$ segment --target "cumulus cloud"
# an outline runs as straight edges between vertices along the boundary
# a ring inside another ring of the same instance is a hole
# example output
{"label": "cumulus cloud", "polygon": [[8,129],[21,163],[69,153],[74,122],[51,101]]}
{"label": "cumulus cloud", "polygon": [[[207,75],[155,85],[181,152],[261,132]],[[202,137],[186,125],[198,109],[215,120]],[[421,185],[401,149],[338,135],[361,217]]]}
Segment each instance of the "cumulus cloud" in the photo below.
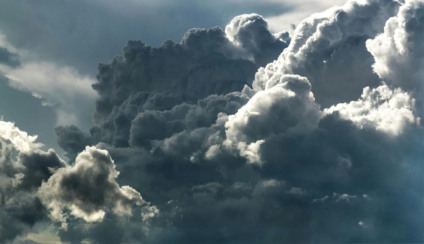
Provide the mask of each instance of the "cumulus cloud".
{"label": "cumulus cloud", "polygon": [[266,65],[271,60],[277,58],[282,49],[288,45],[288,40],[279,39],[270,33],[267,21],[262,16],[255,14],[246,14],[235,17],[225,28],[225,32],[229,40],[244,51],[246,57],[252,60],[261,66]]}
{"label": "cumulus cloud", "polygon": [[[392,231],[424,225],[422,220],[410,216],[408,208],[396,204],[401,198],[419,207],[421,203],[416,190],[420,176],[412,172],[419,164],[422,131],[414,93],[409,90],[386,83],[373,71],[374,56],[367,50],[366,41],[384,31],[384,24],[402,8],[398,2],[370,0],[360,2],[352,1],[306,19],[294,31],[288,47],[284,48],[289,40],[270,33],[265,20],[258,15],[242,15],[233,19],[224,31],[217,28],[189,30],[180,44],[166,42],[156,50],[140,42],[129,42],[123,55],[99,67],[98,83],[93,86],[99,95],[96,107],[96,124],[88,135],[73,127],[57,128],[58,139],[70,154],[82,149],[84,143],[96,144],[111,154],[122,177],[116,179],[118,186],[109,192],[119,192],[119,185],[130,185],[160,210],[160,215],[150,221],[149,235],[141,235],[128,231],[146,242],[249,242],[344,242],[407,241],[420,240],[424,237],[418,232]],[[60,234],[63,241],[77,242],[70,233],[82,234],[95,241],[101,240],[99,236],[90,235],[75,221],[69,221],[69,230]],[[86,217],[104,209],[114,210],[115,205],[86,209]],[[116,215],[106,215],[101,226],[106,229],[105,222]],[[252,70],[270,61],[253,76]],[[68,208],[72,212],[72,205],[62,205],[59,209]],[[116,236],[117,240],[130,240],[126,237]],[[156,215],[152,209],[146,216]],[[416,210],[423,213],[422,206]],[[262,60],[265,53],[268,61]]]}
{"label": "cumulus cloud", "polygon": [[417,101],[417,105],[419,113],[422,117],[423,109],[422,79],[424,76],[422,68],[423,67],[424,47],[422,43],[424,26],[422,15],[422,11],[424,3],[421,1],[405,1],[399,11],[399,13],[388,20],[384,28],[384,32],[371,40],[367,41],[367,48],[372,54],[375,60],[373,67],[374,71],[389,85],[395,87],[399,87],[406,91],[413,93]]}
{"label": "cumulus cloud", "polygon": [[258,92],[250,99],[248,103],[238,110],[236,114],[229,116],[228,120],[225,125],[226,129],[226,141],[223,143],[228,146],[236,148],[240,151],[240,155],[245,156],[253,163],[261,163],[257,156],[260,144],[268,137],[277,134],[290,134],[303,133],[313,129],[317,124],[320,117],[319,107],[315,102],[314,96],[310,90],[311,88],[309,81],[306,78],[294,75],[283,75],[277,80],[270,80],[266,90]]}
{"label": "cumulus cloud", "polygon": [[259,70],[253,83],[253,88],[257,90],[263,89],[266,83],[275,76],[283,74],[297,74],[305,77],[310,81],[314,95],[318,103],[325,108],[340,102],[348,102],[360,97],[363,87],[368,86],[375,87],[379,85],[379,80],[372,70],[373,56],[368,52],[365,44],[366,40],[375,36],[382,31],[386,20],[395,14],[399,6],[398,2],[388,1],[368,1],[364,2],[350,1],[343,6],[332,8],[322,13],[312,15],[301,22],[295,30],[289,47],[280,55],[279,59]]}
{"label": "cumulus cloud", "polygon": [[361,95],[361,99],[347,103],[341,103],[324,110],[324,113],[329,114],[337,112],[343,118],[351,121],[361,128],[368,127],[372,128],[395,135],[398,135],[402,133],[404,128],[411,124],[418,124],[420,120],[414,113],[415,107],[415,100],[410,95],[399,88],[392,90],[387,85],[383,85],[371,90],[369,87],[364,88],[363,94]]}
{"label": "cumulus cloud", "polygon": [[[135,120],[137,124],[152,118],[150,125],[157,127],[161,125],[170,127],[156,131],[142,126],[134,126],[151,134],[146,139],[157,139],[155,133],[164,136],[182,129],[183,126],[176,122],[172,125],[168,123],[154,123],[154,117],[163,116],[167,117],[168,112],[156,112],[170,109],[182,103],[187,103],[174,109],[175,113],[180,113],[182,117],[186,109],[192,104],[211,95],[224,95],[234,91],[240,91],[246,85],[250,84],[258,67],[276,58],[281,51],[287,46],[286,42],[275,37],[268,31],[266,22],[261,15],[252,14],[237,17],[229,24],[226,32],[219,28],[203,29],[191,29],[183,37],[181,43],[166,41],[160,48],[153,48],[139,41],[130,41],[124,49],[124,57],[117,57],[107,64],[99,65],[98,82],[92,86],[97,92],[99,96],[96,102],[95,118],[96,124],[91,130],[91,134],[96,140],[111,143],[117,146],[128,146],[131,125]],[[207,120],[212,121],[216,119],[215,111],[213,115],[207,115]]]}
{"label": "cumulus cloud", "polygon": [[[233,19],[224,31],[218,28],[189,30],[180,43],[168,41],[156,49],[138,41],[130,41],[124,49],[124,55],[99,66],[98,81],[93,87],[98,94],[94,125],[88,135],[73,125],[56,128],[59,143],[70,159],[67,165],[52,152],[41,152],[31,149],[20,157],[18,167],[8,163],[2,169],[7,187],[30,193],[44,209],[40,219],[49,217],[67,227],[59,229],[59,236],[63,242],[126,243],[136,242],[159,243],[175,242],[188,243],[211,242],[215,243],[346,242],[418,242],[424,239],[422,232],[424,207],[421,193],[423,130],[420,123],[418,83],[409,77],[405,84],[377,68],[390,61],[392,50],[376,44],[378,39],[390,40],[391,36],[388,27],[397,21],[393,29],[403,28],[398,19],[410,17],[409,26],[418,26],[419,21],[411,17],[420,14],[421,2],[412,0],[404,5],[396,1],[352,1],[306,19],[296,28],[287,47],[289,39],[270,34],[265,20],[259,15],[242,15]],[[398,63],[400,69],[414,69],[405,63]],[[409,35],[420,28],[404,28]],[[34,164],[41,156],[45,163]]]}
{"label": "cumulus cloud", "polygon": [[1,120],[0,123],[0,135],[3,140],[6,140],[11,142],[13,146],[17,148],[17,150],[26,152],[32,150],[32,149],[36,149],[42,146],[42,144],[36,142],[37,136],[32,136],[27,134],[29,133],[22,131],[18,128],[11,122],[9,122]]}
{"label": "cumulus cloud", "polygon": [[116,180],[119,172],[115,170],[115,166],[107,151],[97,149],[93,147],[87,147],[85,151],[80,153],[73,164],[69,165],[60,158],[52,148],[46,152],[39,149],[40,145],[36,143],[36,136],[30,136],[25,132],[16,127],[10,122],[0,121],[0,141],[1,145],[0,158],[0,217],[0,241],[4,242],[11,241],[20,236],[30,233],[33,227],[40,223],[48,223],[49,219],[61,222],[63,227],[67,227],[67,220],[70,216],[82,219],[87,222],[102,221],[108,214],[112,213],[117,216],[133,216],[133,209],[138,209],[137,217],[134,216],[134,223],[145,223],[137,229],[143,233],[147,230],[149,221],[159,214],[159,209],[147,202],[141,197],[140,193],[129,186],[119,186]]}
{"label": "cumulus cloud", "polygon": [[1,218],[0,223],[0,242],[12,241],[16,237],[23,233],[27,232],[38,222],[47,219],[47,211],[35,194],[36,189],[46,180],[50,177],[55,169],[63,166],[63,161],[61,161],[53,151],[44,152],[37,149],[39,146],[35,141],[36,137],[27,135],[29,134],[20,130],[11,123],[0,120],[1,124],[0,143],[1,143],[0,172],[0,195],[1,203],[0,214]]}
{"label": "cumulus cloud", "polygon": [[107,151],[97,149],[94,147],[88,147],[78,155],[73,166],[69,166],[58,170],[40,187],[38,194],[43,202],[49,208],[52,218],[59,221],[67,221],[63,212],[66,208],[71,211],[71,214],[88,222],[102,221],[107,211],[111,211],[119,215],[132,215],[132,205],[140,206],[145,203],[139,192],[128,186],[124,186],[120,187],[116,181],[119,172],[115,170],[115,166]]}

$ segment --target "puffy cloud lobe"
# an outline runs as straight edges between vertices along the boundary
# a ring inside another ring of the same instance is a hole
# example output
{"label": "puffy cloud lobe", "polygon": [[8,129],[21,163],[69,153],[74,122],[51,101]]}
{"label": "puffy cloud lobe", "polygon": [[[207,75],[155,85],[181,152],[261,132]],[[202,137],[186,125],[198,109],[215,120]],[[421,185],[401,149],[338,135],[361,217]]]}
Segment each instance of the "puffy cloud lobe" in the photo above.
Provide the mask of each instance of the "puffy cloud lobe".
{"label": "puffy cloud lobe", "polygon": [[43,202],[50,210],[51,215],[55,220],[62,221],[67,221],[63,211],[66,209],[70,210],[72,215],[83,219],[88,222],[102,221],[105,216],[106,212],[111,211],[118,215],[132,215],[132,206],[135,205],[139,206],[145,203],[139,192],[128,186],[124,186],[120,187],[116,181],[119,172],[115,170],[115,165],[107,151],[101,150],[94,147],[88,147],[83,151],[77,157],[74,165],[59,169],[51,176],[47,182],[43,183],[38,192],[38,194]]}
{"label": "puffy cloud lobe", "polygon": [[424,76],[423,69],[424,45],[422,45],[424,25],[423,16],[424,2],[420,1],[405,1],[397,15],[389,19],[385,25],[384,32],[373,39],[367,42],[367,48],[372,54],[375,60],[373,67],[374,71],[378,74],[380,78],[387,82],[388,86],[401,87],[404,91],[412,92],[417,100],[417,107],[420,115],[422,116],[423,108],[422,80]]}
{"label": "puffy cloud lobe", "polygon": [[189,131],[198,128],[209,127],[215,124],[217,118],[220,113],[231,114],[236,112],[248,99],[246,95],[234,92],[223,96],[213,95],[198,101],[197,105],[182,104],[176,106],[170,110],[164,111],[154,111],[148,110],[144,112],[140,112],[132,122],[130,136],[130,145],[135,146],[139,145],[148,147],[150,141],[165,139],[185,130]]}
{"label": "puffy cloud lobe", "polygon": [[269,84],[266,90],[258,92],[250,99],[248,103],[244,106],[234,115],[229,116],[228,121],[225,125],[226,129],[226,140],[224,144],[231,146],[240,150],[240,155],[245,156],[253,163],[261,163],[257,155],[260,144],[268,137],[276,134],[293,133],[302,133],[309,131],[315,127],[320,117],[319,107],[315,102],[314,95],[310,92],[311,87],[309,82],[306,78],[294,75],[282,75],[280,79],[273,84]]}
{"label": "puffy cloud lobe", "polygon": [[371,54],[367,51],[365,44],[366,40],[373,37],[378,33],[382,31],[385,21],[394,14],[398,7],[398,3],[391,1],[377,1],[371,0],[360,3],[356,1],[350,1],[341,7],[335,7],[319,14],[315,14],[301,22],[297,27],[293,34],[292,40],[288,48],[280,55],[279,59],[259,70],[253,83],[255,90],[263,89],[265,85],[274,75],[279,76],[283,74],[296,74],[306,77],[312,85],[312,90],[318,103],[325,107],[341,102],[346,102],[357,99],[361,95],[363,86],[377,87],[379,83],[378,78],[371,68],[373,61]]}
{"label": "puffy cloud lobe", "polygon": [[76,158],[77,154],[82,151],[88,145],[92,145],[92,138],[87,134],[81,131],[78,127],[72,125],[70,126],[60,126],[55,128],[55,132],[57,136],[57,141],[58,145],[66,151],[66,155],[72,162]]}
{"label": "puffy cloud lobe", "polygon": [[417,124],[420,120],[414,115],[415,101],[408,93],[404,92],[400,89],[391,90],[388,86],[383,85],[371,90],[369,87],[364,88],[361,98],[357,101],[353,101],[349,103],[341,103],[324,110],[324,113],[330,114],[335,112],[339,113],[342,118],[349,120],[356,124],[360,129],[365,127],[372,128],[395,135],[399,135],[403,132],[404,128],[411,124]]}
{"label": "puffy cloud lobe", "polygon": [[15,127],[13,123],[5,121],[0,121],[0,136],[5,140],[6,140],[10,141],[13,145],[15,147],[20,151],[30,151],[31,149],[35,149],[41,147],[42,144],[38,143],[35,142],[37,138],[37,136],[32,136],[28,135],[25,131],[21,131],[19,128]]}
{"label": "puffy cloud lobe", "polygon": [[225,32],[229,40],[239,47],[246,57],[252,60],[261,66],[266,65],[271,60],[275,59],[285,47],[287,47],[290,40],[287,37],[287,33],[281,33],[282,39],[276,37],[269,32],[267,21],[262,16],[255,14],[246,14],[235,17],[225,28]]}

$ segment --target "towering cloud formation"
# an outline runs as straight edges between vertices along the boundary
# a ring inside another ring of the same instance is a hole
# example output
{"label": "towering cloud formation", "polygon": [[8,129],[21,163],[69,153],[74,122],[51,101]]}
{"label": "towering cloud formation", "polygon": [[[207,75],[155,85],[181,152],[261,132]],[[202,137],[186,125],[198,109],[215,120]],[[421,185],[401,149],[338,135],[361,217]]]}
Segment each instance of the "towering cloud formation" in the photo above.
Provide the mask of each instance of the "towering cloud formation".
{"label": "towering cloud formation", "polygon": [[[131,242],[164,243],[172,242],[191,243],[371,242],[423,242],[424,212],[422,185],[423,130],[420,124],[422,113],[420,34],[422,30],[420,14],[424,9],[422,0],[410,0],[403,3],[387,0],[351,1],[305,20],[294,31],[289,45],[287,35],[271,35],[262,16],[252,14],[235,17],[224,31],[218,28],[190,30],[180,43],[166,42],[158,49],[133,40],[125,47],[123,56],[99,66],[98,82],[93,87],[99,95],[96,105],[95,124],[88,135],[74,126],[56,128],[58,141],[70,159],[69,165],[59,159],[54,152],[35,151],[31,137],[24,143],[4,137],[15,145],[29,149],[20,158],[22,166],[16,167],[7,162],[1,172],[7,172],[7,189],[18,188],[31,196],[43,210],[36,220],[49,218],[63,223],[59,233],[61,240],[77,244],[83,241],[125,243]],[[32,162],[41,156],[49,159],[37,166],[51,169],[37,169]],[[17,225],[22,231],[32,225],[21,220]],[[8,194],[6,199],[16,199],[17,195]],[[11,216],[18,211],[5,210]],[[40,172],[32,177],[30,172]]]}
{"label": "towering cloud formation", "polygon": [[368,1],[364,2],[350,1],[343,6],[330,9],[323,13],[313,15],[300,23],[294,33],[291,44],[277,60],[258,72],[252,87],[256,89],[263,88],[268,80],[283,73],[290,74],[296,74],[307,77],[312,85],[312,90],[317,100],[322,106],[327,107],[336,103],[354,100],[360,97],[363,87],[368,86],[377,87],[379,78],[373,73],[371,66],[373,62],[372,56],[367,50],[365,44],[366,40],[375,36],[382,31],[386,20],[395,14],[399,4],[394,1]]}
{"label": "towering cloud formation", "polygon": [[424,76],[423,64],[424,56],[423,34],[424,26],[423,13],[424,3],[421,1],[406,1],[399,11],[398,15],[393,17],[387,21],[383,33],[379,35],[374,39],[367,42],[367,48],[376,60],[372,67],[379,77],[393,87],[399,87],[414,94],[417,100],[419,113],[422,117],[424,111],[423,90],[424,89],[422,80]]}

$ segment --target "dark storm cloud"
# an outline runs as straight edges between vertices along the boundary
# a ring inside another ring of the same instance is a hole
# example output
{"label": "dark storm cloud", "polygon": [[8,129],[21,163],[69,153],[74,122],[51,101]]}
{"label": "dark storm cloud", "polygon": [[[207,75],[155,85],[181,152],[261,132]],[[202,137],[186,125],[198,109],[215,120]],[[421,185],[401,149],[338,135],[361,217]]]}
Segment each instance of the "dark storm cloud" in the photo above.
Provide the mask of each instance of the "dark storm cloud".
{"label": "dark storm cloud", "polygon": [[[241,16],[235,19],[228,25],[226,34],[221,28],[203,29],[192,29],[185,34],[180,44],[168,41],[158,48],[153,48],[139,41],[130,41],[124,49],[124,56],[115,58],[108,64],[103,64],[99,66],[98,82],[92,86],[99,94],[96,104],[95,118],[97,125],[91,130],[91,134],[99,141],[111,143],[116,146],[128,146],[131,124],[137,114],[146,110],[168,110],[181,103],[188,103],[175,109],[173,113],[183,113],[184,107],[188,110],[189,105],[212,94],[222,95],[235,91],[240,91],[246,84],[250,84],[259,65],[275,59],[278,55],[288,44],[284,41],[273,36],[267,29],[267,25],[264,19],[258,15],[253,14]],[[166,130],[170,130],[171,134],[183,129],[178,123],[157,132],[169,136]],[[151,117],[153,125],[159,127],[161,123],[155,123],[153,117],[158,112],[145,112],[144,121]],[[212,115],[207,115],[209,121],[215,120],[217,112],[228,112],[218,110]],[[149,133],[157,133],[146,127]],[[167,127],[171,124],[161,124]]]}
{"label": "dark storm cloud", "polygon": [[7,65],[11,67],[16,67],[20,65],[19,57],[17,54],[10,52],[7,48],[1,47],[0,48],[0,64],[4,64]]}
{"label": "dark storm cloud", "polygon": [[[373,57],[367,50],[364,42],[382,32],[386,20],[397,13],[399,3],[387,1],[370,1],[360,4],[353,1],[344,6],[307,19],[295,30],[292,42],[277,60],[257,72],[252,86],[239,67],[258,67],[263,54],[276,43],[280,50],[283,43],[266,31],[266,23],[257,15],[238,16],[227,26],[226,33],[219,29],[194,29],[186,34],[181,44],[166,42],[161,48],[153,49],[139,42],[130,42],[124,50],[124,55],[99,68],[99,83],[94,86],[100,96],[97,103],[96,124],[91,131],[94,142],[111,154],[122,176],[117,181],[132,186],[160,210],[160,214],[151,220],[148,235],[137,234],[139,239],[151,243],[177,242],[188,243],[209,241],[215,243],[342,242],[419,241],[424,238],[415,226],[424,226],[423,221],[413,215],[407,205],[398,203],[405,200],[415,206],[414,212],[423,212],[422,201],[417,197],[420,178],[414,171],[419,164],[422,130],[416,117],[414,95],[382,83],[372,70]],[[76,228],[60,234],[64,241],[74,241],[71,236],[82,235],[95,241],[99,238],[83,230]],[[118,242],[129,241],[138,231],[128,230],[126,236],[114,235]],[[102,228],[114,226],[103,221]]]}
{"label": "dark storm cloud", "polygon": [[[412,0],[401,6],[398,2],[370,0],[358,2],[353,1],[325,13],[312,16],[300,24],[294,32],[290,45],[270,34],[263,19],[257,15],[239,15],[228,25],[225,32],[218,28],[189,30],[180,44],[168,41],[158,48],[152,48],[141,42],[131,40],[124,49],[124,55],[99,66],[98,83],[93,86],[99,96],[96,106],[95,123],[88,136],[75,126],[57,127],[58,142],[67,151],[71,164],[55,169],[58,158],[51,152],[39,153],[30,160],[21,155],[22,167],[32,170],[19,170],[12,164],[4,164],[2,170],[9,189],[19,189],[15,182],[20,182],[22,191],[36,191],[35,198],[52,220],[63,222],[58,234],[63,242],[166,243],[210,243],[407,242],[422,242],[424,237],[421,230],[424,225],[422,187],[423,130],[416,104],[420,93],[391,81],[385,83],[380,80],[394,78],[378,68],[391,63],[391,38],[405,37],[419,48],[414,32],[420,32],[420,14],[424,7],[421,2]],[[17,133],[29,143],[4,138],[30,156],[35,139]],[[420,53],[407,52],[402,60],[420,58]],[[42,170],[33,165],[38,157],[43,157]],[[419,89],[420,84],[410,79],[404,82]],[[255,69],[265,62],[270,63],[254,75]],[[377,75],[372,73],[374,58]],[[97,144],[84,149],[84,144]],[[364,46],[369,37],[374,39]],[[16,172],[26,172],[16,176]]]}

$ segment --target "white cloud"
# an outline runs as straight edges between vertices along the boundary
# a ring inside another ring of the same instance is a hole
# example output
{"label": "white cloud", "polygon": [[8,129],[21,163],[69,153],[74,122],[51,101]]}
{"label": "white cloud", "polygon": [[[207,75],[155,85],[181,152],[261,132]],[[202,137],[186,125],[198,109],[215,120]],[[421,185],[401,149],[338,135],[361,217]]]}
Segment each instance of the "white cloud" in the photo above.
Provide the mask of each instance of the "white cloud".
{"label": "white cloud", "polygon": [[363,94],[359,100],[348,103],[341,103],[324,110],[324,114],[330,114],[338,112],[342,118],[351,121],[360,128],[372,128],[390,134],[397,135],[401,134],[406,126],[412,124],[419,122],[419,118],[416,118],[414,114],[414,107],[415,101],[410,95],[399,88],[392,90],[386,85],[383,85],[371,90],[369,87],[364,88]]}
{"label": "white cloud", "polygon": [[226,139],[223,144],[228,148],[238,151],[240,155],[247,158],[249,162],[254,163],[262,164],[261,158],[259,154],[261,144],[263,144],[268,137],[275,135],[287,133],[304,133],[316,127],[318,121],[320,117],[319,107],[315,102],[314,96],[310,90],[310,83],[306,78],[295,75],[281,75],[276,79],[272,79],[267,82],[265,90],[259,91],[250,99],[248,103],[238,110],[236,114],[228,116],[228,120],[225,124],[226,132]]}
{"label": "white cloud", "polygon": [[373,68],[380,78],[384,80],[389,85],[395,87],[399,87],[406,91],[411,93],[417,101],[417,110],[421,117],[424,114],[423,87],[424,72],[423,68],[424,62],[424,44],[423,40],[424,36],[424,1],[420,0],[409,0],[400,8],[398,14],[387,21],[383,33],[379,35],[375,38],[367,41],[367,48],[373,56],[375,60]]}
{"label": "white cloud", "polygon": [[43,144],[35,142],[37,138],[37,136],[30,136],[27,132],[23,131],[16,127],[13,123],[0,120],[0,137],[11,142],[14,147],[18,150],[22,152],[26,152],[32,150],[40,148]]}
{"label": "white cloud", "polygon": [[292,25],[296,25],[302,21],[302,20],[311,15],[321,11],[325,11],[326,9],[334,7],[336,5],[343,5],[347,0],[310,0],[288,1],[286,0],[281,2],[288,5],[292,10],[285,13],[281,15],[275,16],[270,16],[266,17],[269,23],[269,27],[271,31],[278,32],[287,30],[288,31],[292,29]]}
{"label": "white cloud", "polygon": [[91,107],[86,104],[93,104],[96,96],[95,92],[91,86],[97,81],[90,76],[80,74],[77,70],[72,67],[38,59],[30,51],[23,49],[18,49],[8,42],[6,36],[0,32],[0,46],[6,48],[19,56],[20,65],[16,67],[11,67],[0,64],[0,74],[8,79],[10,86],[21,91],[30,93],[34,97],[40,98],[45,106],[51,106],[55,108],[57,113],[57,124],[72,124],[81,125],[80,121],[88,119],[80,117],[91,113]]}

